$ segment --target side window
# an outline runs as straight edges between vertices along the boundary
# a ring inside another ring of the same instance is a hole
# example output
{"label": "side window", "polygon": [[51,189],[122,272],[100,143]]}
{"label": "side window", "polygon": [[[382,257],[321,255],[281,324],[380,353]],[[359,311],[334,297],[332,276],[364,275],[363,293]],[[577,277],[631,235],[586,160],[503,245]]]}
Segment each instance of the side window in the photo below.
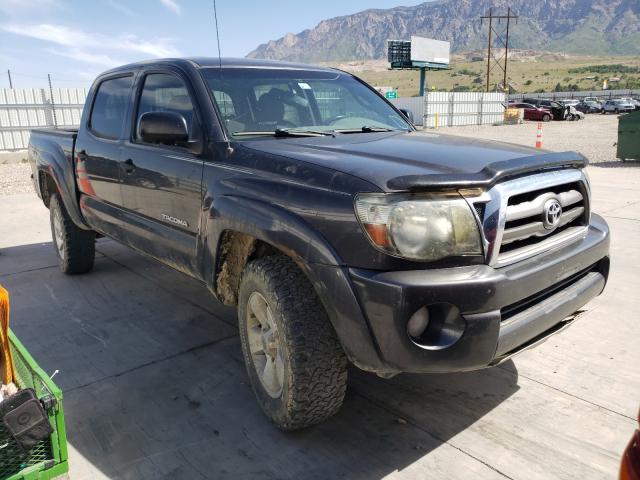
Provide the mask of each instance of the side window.
{"label": "side window", "polygon": [[140,119],[145,113],[152,112],[174,112],[179,114],[185,119],[189,135],[190,140],[195,140],[199,133],[199,129],[193,105],[187,89],[183,81],[177,76],[170,74],[158,73],[145,76],[143,88],[139,101],[136,117],[136,128],[134,136],[138,138],[138,127]]}
{"label": "side window", "polygon": [[130,96],[133,79],[132,75],[106,80],[99,85],[95,98],[90,118],[90,129],[98,136],[110,139],[119,139],[124,121]]}

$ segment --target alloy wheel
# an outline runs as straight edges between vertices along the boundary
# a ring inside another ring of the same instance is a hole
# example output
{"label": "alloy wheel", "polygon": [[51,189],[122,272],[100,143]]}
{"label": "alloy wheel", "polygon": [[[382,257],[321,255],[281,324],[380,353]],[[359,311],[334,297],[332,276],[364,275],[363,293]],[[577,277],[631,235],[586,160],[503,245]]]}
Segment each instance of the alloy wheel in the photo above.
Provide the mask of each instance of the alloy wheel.
{"label": "alloy wheel", "polygon": [[250,296],[247,303],[247,315],[246,324],[249,349],[255,370],[265,391],[273,398],[281,398],[284,384],[285,368],[283,357],[283,352],[277,328],[271,309],[263,295],[255,291]]}

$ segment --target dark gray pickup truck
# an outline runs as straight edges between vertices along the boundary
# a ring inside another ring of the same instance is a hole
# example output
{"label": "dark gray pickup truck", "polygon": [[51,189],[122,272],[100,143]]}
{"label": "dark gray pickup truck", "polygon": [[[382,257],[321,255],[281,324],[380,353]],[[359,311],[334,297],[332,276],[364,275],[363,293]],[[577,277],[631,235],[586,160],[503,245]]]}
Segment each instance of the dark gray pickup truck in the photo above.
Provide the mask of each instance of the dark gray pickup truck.
{"label": "dark gray pickup truck", "polygon": [[295,429],[322,421],[338,410],[345,394],[348,359],[358,367],[385,377],[401,372],[449,372],[479,369],[496,364],[571,324],[571,315],[604,289],[609,269],[609,230],[604,220],[592,212],[585,158],[575,152],[550,153],[508,144],[468,140],[435,133],[416,132],[408,118],[357,77],[331,68],[251,60],[170,59],[122,66],[99,76],[90,91],[79,130],[37,130],[32,133],[29,154],[36,191],[49,208],[55,249],[63,272],[75,275],[92,270],[96,236],[110,237],[201,281],[222,303],[238,306],[240,336],[248,374],[259,404],[270,419],[282,429]]}

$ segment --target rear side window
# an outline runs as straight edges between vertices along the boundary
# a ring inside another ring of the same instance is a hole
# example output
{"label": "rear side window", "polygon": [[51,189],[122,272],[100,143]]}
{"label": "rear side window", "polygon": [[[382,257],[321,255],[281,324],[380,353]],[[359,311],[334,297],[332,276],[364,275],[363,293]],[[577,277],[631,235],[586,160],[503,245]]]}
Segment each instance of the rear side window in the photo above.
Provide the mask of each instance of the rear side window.
{"label": "rear side window", "polygon": [[99,86],[95,98],[90,119],[90,129],[98,136],[110,139],[118,139],[121,133],[127,110],[133,80],[133,76],[128,76],[105,80]]}

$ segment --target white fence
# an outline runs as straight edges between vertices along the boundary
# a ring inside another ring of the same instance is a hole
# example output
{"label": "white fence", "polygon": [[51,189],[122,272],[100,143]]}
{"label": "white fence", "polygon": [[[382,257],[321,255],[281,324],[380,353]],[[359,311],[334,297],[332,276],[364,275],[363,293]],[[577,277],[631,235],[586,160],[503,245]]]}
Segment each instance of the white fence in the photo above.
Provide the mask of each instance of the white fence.
{"label": "white fence", "polygon": [[490,123],[502,122],[504,118],[504,113],[506,102],[506,95],[502,93],[460,92],[432,92],[427,93],[426,97],[416,97],[400,98],[391,100],[397,107],[410,110],[413,114],[415,124],[432,128],[446,126],[475,125]]}
{"label": "white fence", "polygon": [[30,129],[40,127],[69,127],[79,125],[82,112],[87,93],[85,88],[56,88],[52,90],[53,98],[49,89],[33,89],[0,89],[0,151],[22,150],[28,147]]}

